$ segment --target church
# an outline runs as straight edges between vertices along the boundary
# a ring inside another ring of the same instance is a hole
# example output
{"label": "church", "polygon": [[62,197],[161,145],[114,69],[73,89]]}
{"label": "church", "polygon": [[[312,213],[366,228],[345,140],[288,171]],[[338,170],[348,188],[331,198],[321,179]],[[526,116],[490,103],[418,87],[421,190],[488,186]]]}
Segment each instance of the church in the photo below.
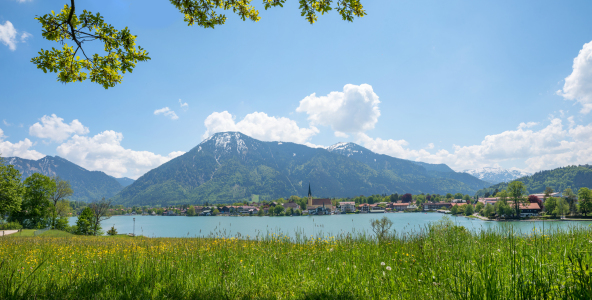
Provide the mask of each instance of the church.
{"label": "church", "polygon": [[333,208],[331,201],[329,198],[319,199],[313,199],[312,196],[310,184],[309,182],[308,199],[307,209],[309,214],[310,215],[330,215]]}

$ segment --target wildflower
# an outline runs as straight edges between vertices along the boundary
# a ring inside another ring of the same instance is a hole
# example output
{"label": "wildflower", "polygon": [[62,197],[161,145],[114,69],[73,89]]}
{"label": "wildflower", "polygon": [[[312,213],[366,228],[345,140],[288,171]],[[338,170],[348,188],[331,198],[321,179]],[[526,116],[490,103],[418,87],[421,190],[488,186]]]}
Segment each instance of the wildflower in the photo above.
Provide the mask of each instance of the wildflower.
{"label": "wildflower", "polygon": [[496,250],[499,252],[501,252],[501,250],[499,249]]}
{"label": "wildflower", "polygon": [[384,266],[385,264],[385,262],[381,262],[381,266]]}
{"label": "wildflower", "polygon": [[388,267],[387,265],[386,270],[391,271],[391,267],[389,265]]}
{"label": "wildflower", "polygon": [[330,268],[328,266],[327,270],[330,271]]}

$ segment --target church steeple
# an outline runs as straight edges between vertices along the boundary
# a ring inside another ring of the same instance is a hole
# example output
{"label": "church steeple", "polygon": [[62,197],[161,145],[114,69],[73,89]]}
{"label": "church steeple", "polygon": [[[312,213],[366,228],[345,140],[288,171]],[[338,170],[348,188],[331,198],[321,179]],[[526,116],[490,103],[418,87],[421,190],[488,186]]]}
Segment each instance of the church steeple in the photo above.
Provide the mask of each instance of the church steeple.
{"label": "church steeple", "polygon": [[312,206],[312,196],[310,182],[309,183],[308,198],[308,206]]}

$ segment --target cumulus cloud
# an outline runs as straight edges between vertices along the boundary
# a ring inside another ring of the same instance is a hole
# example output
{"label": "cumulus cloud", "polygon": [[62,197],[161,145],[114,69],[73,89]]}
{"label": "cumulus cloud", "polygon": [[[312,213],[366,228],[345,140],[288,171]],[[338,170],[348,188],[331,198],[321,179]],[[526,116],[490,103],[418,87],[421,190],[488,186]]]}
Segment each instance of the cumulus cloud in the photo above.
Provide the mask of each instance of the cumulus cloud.
{"label": "cumulus cloud", "polygon": [[564,97],[564,99],[578,101],[582,106],[581,113],[588,114],[592,109],[592,42],[584,44],[578,55],[574,60],[572,73],[565,79],[563,90],[559,90],[557,94]]}
{"label": "cumulus cloud", "polygon": [[29,149],[34,145],[29,139],[25,138],[25,140],[14,143],[9,142],[4,140],[6,137],[2,129],[0,129],[0,156],[5,157],[20,157],[20,158],[36,160],[46,156],[34,150]]}
{"label": "cumulus cloud", "polygon": [[176,113],[172,110],[169,109],[169,107],[163,107],[165,108],[158,109],[154,111],[154,115],[157,115],[162,114],[167,117],[168,117],[173,120],[175,120],[179,119],[179,118]]}
{"label": "cumulus cloud", "polygon": [[325,96],[318,97],[314,93],[300,101],[300,105],[295,111],[308,113],[308,119],[312,125],[321,125],[330,126],[335,131],[335,135],[339,137],[346,137],[348,133],[359,133],[373,128],[377,122],[380,115],[380,111],[378,105],[380,103],[379,98],[374,92],[371,85],[365,84],[359,85],[346,84],[341,92],[334,91]]}
{"label": "cumulus cloud", "polygon": [[204,139],[217,132],[238,131],[257,139],[268,141],[282,141],[299,143],[303,144],[313,136],[320,132],[314,125],[309,128],[300,128],[295,121],[284,117],[278,117],[269,116],[265,113],[261,112],[256,112],[246,115],[244,119],[236,123],[232,115],[227,111],[215,112],[208,116],[205,121],[206,131],[203,136]]}
{"label": "cumulus cloud", "polygon": [[183,109],[184,111],[188,111],[187,110],[189,106],[187,102],[183,103],[181,99],[179,99],[179,103],[182,110]]}
{"label": "cumulus cloud", "polygon": [[91,137],[75,135],[66,142],[57,147],[57,154],[77,164],[90,170],[99,170],[116,177],[126,176],[135,179],[152,169],[157,167],[170,160],[185,153],[178,151],[172,152],[165,156],[160,155],[147,151],[136,151],[124,148],[121,144],[123,138],[123,134],[112,130],[108,130]]}
{"label": "cumulus cloud", "polygon": [[0,24],[0,42],[6,46],[12,51],[16,50],[16,46],[17,40],[16,42],[17,31],[14,27],[12,23],[9,21],[5,21],[4,25]]}
{"label": "cumulus cloud", "polygon": [[[581,125],[565,128],[561,119],[555,118],[545,127],[539,130],[531,130],[521,123],[516,130],[509,130],[498,134],[485,136],[480,144],[465,146],[453,145],[453,152],[443,149],[429,152],[425,149],[415,150],[409,148],[409,143],[404,140],[399,140],[371,138],[364,134],[358,134],[358,142],[375,152],[401,158],[432,163],[446,163],[455,170],[473,169],[486,166],[494,166],[503,161],[523,160],[526,165],[526,170],[532,172],[544,169],[550,169],[571,164],[584,164],[592,162],[592,123],[585,126]],[[431,149],[430,145],[427,149]]]}
{"label": "cumulus cloud", "polygon": [[29,134],[36,137],[47,139],[57,142],[61,142],[67,139],[74,134],[86,134],[90,131],[87,127],[83,126],[81,122],[76,119],[69,124],[63,122],[64,119],[57,117],[54,113],[50,116],[45,115],[40,119],[41,123],[38,122],[29,127]]}

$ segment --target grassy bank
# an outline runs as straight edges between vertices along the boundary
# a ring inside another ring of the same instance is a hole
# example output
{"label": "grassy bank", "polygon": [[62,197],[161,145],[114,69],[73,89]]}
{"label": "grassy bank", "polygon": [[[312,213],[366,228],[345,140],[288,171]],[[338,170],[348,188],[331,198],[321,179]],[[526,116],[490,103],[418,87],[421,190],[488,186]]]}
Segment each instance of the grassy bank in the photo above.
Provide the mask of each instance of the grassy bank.
{"label": "grassy bank", "polygon": [[592,295],[590,271],[592,244],[592,229],[576,228],[559,232],[535,232],[518,235],[509,228],[472,233],[451,224],[441,223],[422,232],[392,237],[380,243],[365,237],[345,237],[290,240],[278,234],[256,242],[236,239],[169,238],[43,237],[6,237],[0,244],[0,299],[30,298],[45,299],[164,299],[444,299],[591,299]]}

